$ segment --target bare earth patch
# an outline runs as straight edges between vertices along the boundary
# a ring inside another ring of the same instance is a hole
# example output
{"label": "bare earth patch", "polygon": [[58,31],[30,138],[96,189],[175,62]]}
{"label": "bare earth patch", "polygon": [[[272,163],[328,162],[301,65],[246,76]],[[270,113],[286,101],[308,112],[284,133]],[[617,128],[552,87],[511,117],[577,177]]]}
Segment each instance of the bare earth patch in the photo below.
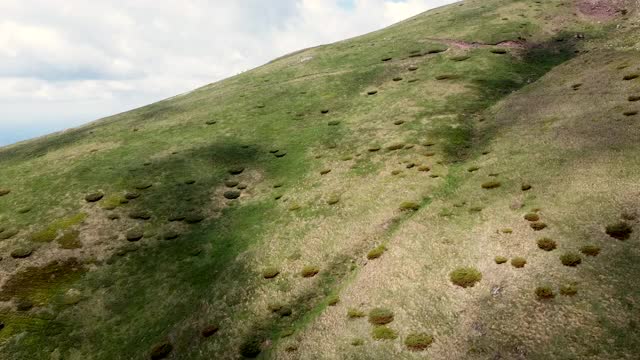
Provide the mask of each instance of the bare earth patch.
{"label": "bare earth patch", "polygon": [[576,0],[576,6],[580,13],[584,15],[595,19],[596,20],[608,20],[617,16],[621,11],[625,2],[621,0]]}

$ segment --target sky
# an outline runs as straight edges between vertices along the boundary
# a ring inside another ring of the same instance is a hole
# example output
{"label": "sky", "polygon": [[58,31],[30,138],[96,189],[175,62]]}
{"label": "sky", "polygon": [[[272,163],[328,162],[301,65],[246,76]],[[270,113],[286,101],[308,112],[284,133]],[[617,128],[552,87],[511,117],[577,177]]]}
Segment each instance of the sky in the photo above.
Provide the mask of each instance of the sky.
{"label": "sky", "polygon": [[174,0],[0,0],[0,146],[72,127],[107,116],[149,104],[246,71],[284,54],[304,48],[333,42],[377,30],[432,8],[448,4],[455,0]]}

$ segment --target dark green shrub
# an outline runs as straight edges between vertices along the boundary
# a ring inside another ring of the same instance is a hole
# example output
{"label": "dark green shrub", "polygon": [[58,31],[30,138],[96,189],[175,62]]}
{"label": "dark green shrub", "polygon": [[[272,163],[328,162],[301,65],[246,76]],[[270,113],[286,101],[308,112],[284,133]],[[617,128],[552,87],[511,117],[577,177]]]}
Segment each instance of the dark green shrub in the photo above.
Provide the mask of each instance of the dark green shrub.
{"label": "dark green shrub", "polygon": [[385,246],[384,245],[380,245],[371,250],[367,253],[367,258],[370,260],[376,259],[382,256],[383,253],[387,250]]}
{"label": "dark green shrub", "polygon": [[516,258],[512,258],[511,263],[513,267],[518,268],[523,268],[526,264],[527,262],[525,258],[521,257],[514,257]]}
{"label": "dark green shrub", "polygon": [[371,152],[376,152],[380,150],[382,148],[378,145],[372,145],[368,147],[368,151]]}
{"label": "dark green shrub", "polygon": [[[401,125],[405,123],[405,121],[403,120],[396,120],[395,122],[394,120],[394,125]],[[414,82],[410,80],[409,82],[412,83],[410,82]]]}
{"label": "dark green shrub", "polygon": [[394,77],[392,80],[396,82],[401,81],[404,79],[401,77]]}
{"label": "dark green shrub", "polygon": [[240,166],[235,166],[228,169],[229,174],[234,175],[238,175],[242,173],[245,169],[244,167]]}
{"label": "dark green shrub", "polygon": [[433,336],[425,333],[411,333],[406,337],[405,341],[405,345],[409,350],[416,351],[421,351],[426,349],[432,344],[434,340]]}
{"label": "dark green shrub", "polygon": [[531,189],[533,187],[530,185],[531,184],[525,183],[521,185],[521,190],[523,191],[527,191]]}
{"label": "dark green shrub", "polygon": [[368,95],[374,95],[378,93],[378,91],[376,90],[370,90],[372,91],[368,91],[367,94]]}
{"label": "dark green shrub", "polygon": [[301,274],[303,277],[308,278],[313,277],[318,274],[320,270],[319,267],[312,265],[307,265],[302,269]]}
{"label": "dark green shrub", "polygon": [[22,246],[12,251],[10,254],[11,257],[17,259],[26,258],[33,254],[34,249],[32,247],[26,246]]}
{"label": "dark green shrub", "polygon": [[627,240],[630,236],[633,231],[632,227],[628,223],[624,222],[619,222],[614,224],[608,225],[605,230],[606,234],[616,239],[621,240]]}
{"label": "dark green shrub", "polygon": [[240,347],[239,351],[242,356],[249,358],[256,358],[260,354],[261,350],[262,343],[262,339],[255,337],[251,337],[244,340]]}
{"label": "dark green shrub", "polygon": [[7,195],[12,192],[11,191],[10,189],[9,189],[0,188],[0,197]]}
{"label": "dark green shrub", "polygon": [[532,213],[534,212],[525,214],[524,219],[531,222],[535,222],[540,220],[540,216],[536,213]]}
{"label": "dark green shrub", "polygon": [[273,303],[268,305],[269,310],[273,313],[277,314],[281,317],[286,317],[292,315],[292,311],[291,307],[278,303]]}
{"label": "dark green shrub", "polygon": [[232,191],[225,191],[223,195],[225,198],[230,200],[239,198],[241,194],[240,191],[230,190]]}
{"label": "dark green shrub", "polygon": [[637,78],[640,77],[640,74],[638,73],[631,73],[633,74],[628,74],[623,77],[623,80],[632,80]]}
{"label": "dark green shrub", "polygon": [[151,218],[151,214],[149,212],[142,210],[137,210],[129,213],[129,218],[133,219],[142,220],[148,220]]}
{"label": "dark green shrub", "polygon": [[330,110],[328,109],[323,109],[319,112],[321,112],[321,114],[325,114],[329,113]]}
{"label": "dark green shrub", "polygon": [[275,157],[280,158],[284,157],[287,153],[287,151],[283,150],[279,150],[278,152],[274,154]]}
{"label": "dark green shrub", "polygon": [[463,287],[463,288],[472,287],[478,282],[482,279],[482,274],[477,269],[470,267],[463,267],[453,270],[450,274],[450,281],[454,284]]}
{"label": "dark green shrub", "polygon": [[395,175],[393,176],[401,174],[403,172],[400,170],[393,170],[392,172],[391,170],[391,175]]}
{"label": "dark green shrub", "polygon": [[248,185],[243,183],[239,183],[241,184],[238,184],[236,188],[240,190],[242,190],[247,189]]}
{"label": "dark green shrub", "polygon": [[386,326],[380,325],[382,326],[375,326],[372,331],[372,338],[376,340],[393,340],[397,338],[398,336],[396,332]]}
{"label": "dark green shrub", "polygon": [[156,360],[163,359],[169,356],[169,355],[173,349],[173,346],[168,342],[161,342],[163,343],[156,344],[152,349],[150,353],[150,356],[152,360]]}
{"label": "dark green shrub", "polygon": [[537,244],[540,249],[547,251],[551,251],[557,248],[557,244],[554,240],[544,237],[546,238],[541,238],[537,240]]}
{"label": "dark green shrub", "polygon": [[357,309],[351,308],[349,308],[347,312],[347,317],[351,319],[360,318],[365,317],[366,316],[365,312]]}
{"label": "dark green shrub", "polygon": [[384,308],[373,308],[369,313],[369,322],[375,325],[384,325],[390,323],[394,320],[394,315],[392,311],[388,309]]}
{"label": "dark green shrub", "polygon": [[201,332],[201,335],[206,338],[211,336],[218,332],[219,330],[219,326],[215,324],[211,324],[203,328]]}
{"label": "dark green shrub", "polygon": [[628,97],[628,101],[633,102],[640,101],[640,95],[632,95]]}
{"label": "dark green shrub", "polygon": [[419,210],[420,207],[418,203],[408,201],[406,202],[402,202],[399,207],[401,211],[415,211]]}
{"label": "dark green shrub", "polygon": [[96,202],[100,200],[104,197],[104,194],[101,192],[94,192],[96,193],[87,194],[85,197],[85,201],[90,202]]}
{"label": "dark green shrub", "polygon": [[503,264],[507,262],[509,260],[505,257],[501,256],[496,256],[495,259],[494,258],[496,264]]}
{"label": "dark green shrub", "polygon": [[530,227],[535,231],[540,231],[546,228],[548,226],[543,222],[532,222],[531,224],[530,222]]}
{"label": "dark green shrub", "polygon": [[506,54],[507,52],[507,50],[505,49],[490,49],[491,53],[498,54]]}
{"label": "dark green shrub", "polygon": [[184,220],[186,223],[191,224],[196,224],[202,222],[205,218],[205,216],[196,213],[192,213],[192,214],[187,215]]}
{"label": "dark green shrub", "polygon": [[481,187],[484,189],[493,189],[497,188],[501,186],[501,184],[499,181],[491,180],[493,181],[489,181],[482,184]]}
{"label": "dark green shrub", "polygon": [[582,253],[588,256],[596,256],[600,254],[601,249],[599,246],[593,245],[588,245],[581,247],[580,250]]}
{"label": "dark green shrub", "polygon": [[564,296],[573,296],[577,294],[578,290],[576,285],[574,284],[567,284],[560,287],[560,294]]}
{"label": "dark green shrub", "polygon": [[551,287],[547,286],[540,286],[536,288],[535,293],[539,300],[546,300],[551,299],[555,297],[555,295]]}
{"label": "dark green shrub", "polygon": [[278,274],[279,276],[280,270],[276,267],[271,266],[264,269],[263,268],[262,274],[263,278],[267,279],[271,279],[276,277]]}
{"label": "dark green shrub", "polygon": [[574,267],[580,264],[582,260],[580,256],[576,253],[575,253],[569,252],[571,253],[566,253],[560,256],[560,259],[563,265],[567,266]]}
{"label": "dark green shrub", "polygon": [[144,232],[141,230],[137,229],[133,229],[128,231],[127,232],[125,235],[126,239],[131,242],[135,242],[138,241],[144,237]]}
{"label": "dark green shrub", "polygon": [[393,59],[391,58],[393,57],[384,57],[386,58],[382,58],[382,62],[387,62]]}
{"label": "dark green shrub", "polygon": [[232,188],[235,187],[239,184],[239,181],[233,180],[226,180],[224,183],[226,187]]}

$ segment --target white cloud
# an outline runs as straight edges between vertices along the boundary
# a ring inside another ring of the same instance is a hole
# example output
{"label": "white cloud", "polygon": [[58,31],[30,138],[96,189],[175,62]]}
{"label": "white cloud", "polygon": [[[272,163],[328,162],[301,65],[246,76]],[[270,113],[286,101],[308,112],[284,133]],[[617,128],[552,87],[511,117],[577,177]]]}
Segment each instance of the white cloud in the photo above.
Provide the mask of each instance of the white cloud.
{"label": "white cloud", "polygon": [[184,0],[179,2],[166,0],[113,0],[109,1],[57,0],[1,0],[0,5],[0,134],[0,144],[21,138],[16,129],[30,128],[32,135],[71,126],[166,98],[247,70],[289,52],[370,32],[434,7],[454,2],[450,0],[256,0],[226,1]]}

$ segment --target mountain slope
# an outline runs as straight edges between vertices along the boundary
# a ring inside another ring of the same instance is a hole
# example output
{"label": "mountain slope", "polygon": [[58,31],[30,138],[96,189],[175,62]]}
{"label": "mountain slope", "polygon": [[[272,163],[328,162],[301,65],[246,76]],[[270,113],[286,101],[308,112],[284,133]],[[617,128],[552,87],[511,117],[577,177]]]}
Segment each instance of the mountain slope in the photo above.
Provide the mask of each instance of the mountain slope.
{"label": "mountain slope", "polygon": [[[567,359],[633,359],[640,345],[638,323],[640,293],[634,282],[640,273],[638,243],[640,99],[639,24],[637,1],[549,1],[486,0],[467,1],[431,11],[382,30],[364,36],[291,54],[251,71],[180,96],[92,123],[80,128],[0,149],[0,238],[0,341],[2,359],[28,359],[237,358],[320,359],[484,359],[488,358]],[[482,273],[476,285],[464,288],[451,283],[452,271],[468,266]],[[394,317],[360,318],[378,307],[391,311]],[[511,266],[519,256],[527,261],[523,267]]]}

